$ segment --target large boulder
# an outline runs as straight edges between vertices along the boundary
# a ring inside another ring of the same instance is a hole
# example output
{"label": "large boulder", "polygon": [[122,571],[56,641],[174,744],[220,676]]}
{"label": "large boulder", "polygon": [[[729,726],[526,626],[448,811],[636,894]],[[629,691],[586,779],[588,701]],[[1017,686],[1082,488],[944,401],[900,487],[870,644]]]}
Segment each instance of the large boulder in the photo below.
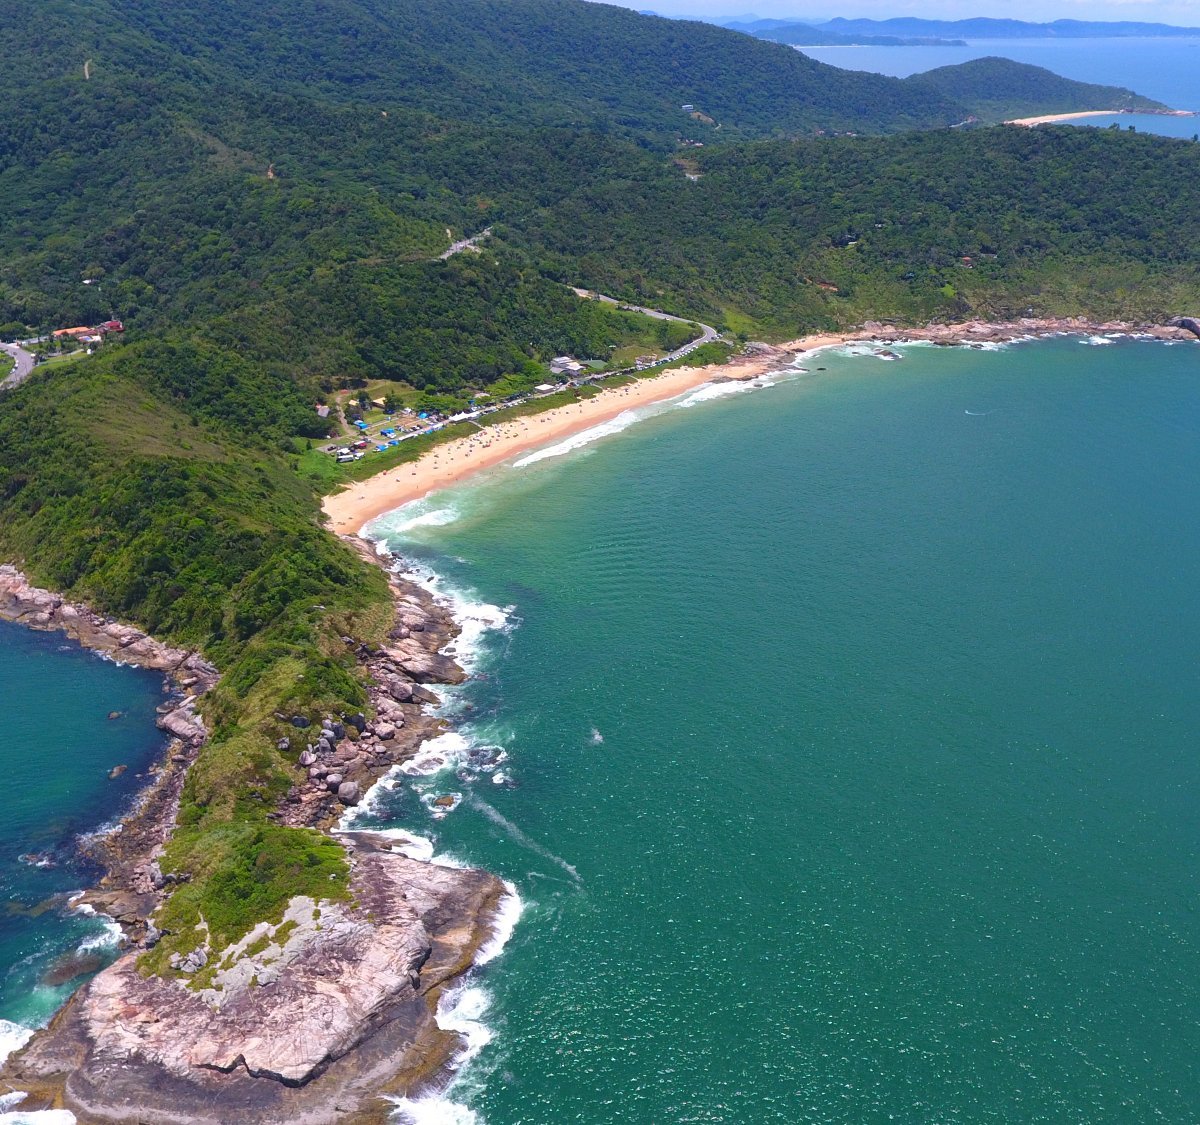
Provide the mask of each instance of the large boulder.
{"label": "large boulder", "polygon": [[388,656],[406,673],[419,682],[457,684],[466,680],[466,674],[451,658],[436,652],[427,651],[412,639],[398,642],[386,649]]}
{"label": "large boulder", "polygon": [[155,724],[187,745],[195,747],[201,745],[207,737],[207,730],[201,718],[195,713],[195,700],[190,697],[173,710],[158,717]]}

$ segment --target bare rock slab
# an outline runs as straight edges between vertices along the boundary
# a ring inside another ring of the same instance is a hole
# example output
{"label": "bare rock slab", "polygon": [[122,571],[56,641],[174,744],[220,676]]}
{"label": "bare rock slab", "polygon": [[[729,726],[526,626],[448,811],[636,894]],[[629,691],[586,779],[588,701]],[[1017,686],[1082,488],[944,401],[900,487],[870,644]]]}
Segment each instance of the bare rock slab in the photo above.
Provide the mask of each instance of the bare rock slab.
{"label": "bare rock slab", "polygon": [[4,1067],[7,1082],[45,1097],[52,1088],[82,1122],[227,1123],[291,1123],[346,1120],[376,1101],[375,1092],[402,1071],[420,1075],[442,1064],[454,1040],[435,1026],[433,1013],[439,988],[466,970],[489,931],[504,886],[490,873],[422,864],[389,850],[387,842],[363,833],[353,837],[351,900],[337,903],[295,899],[281,925],[261,925],[233,948],[216,954],[220,968],[203,989],[177,977],[141,977],[135,953],[128,953],[82,988],[55,1021]]}

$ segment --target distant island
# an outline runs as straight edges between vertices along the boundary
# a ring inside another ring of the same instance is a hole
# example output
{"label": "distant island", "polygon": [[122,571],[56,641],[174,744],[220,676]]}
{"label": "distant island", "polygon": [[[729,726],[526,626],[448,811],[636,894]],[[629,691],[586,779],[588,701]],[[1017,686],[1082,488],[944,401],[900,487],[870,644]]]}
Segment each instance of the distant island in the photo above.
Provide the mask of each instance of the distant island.
{"label": "distant island", "polygon": [[825,26],[816,26],[791,20],[765,19],[745,22],[728,22],[721,25],[730,30],[739,31],[762,39],[794,46],[967,46],[966,40],[923,35],[907,36],[888,34],[840,33]]}
{"label": "distant island", "polygon": [[882,20],[837,18],[828,21],[811,23],[793,19],[739,17],[735,20],[718,20],[716,25],[761,39],[798,47],[849,46],[921,46],[964,47],[972,40],[996,39],[1171,38],[1200,36],[1200,29],[1146,22],[1061,20],[1045,23],[1008,19],[980,18],[946,21],[901,16]]}
{"label": "distant island", "polygon": [[977,18],[949,21],[903,17],[882,20],[837,18],[815,25],[819,31],[844,37],[877,36],[908,38],[949,38],[961,40],[995,39],[1192,37],[1200,35],[1200,28],[1189,28],[1157,23],[1129,21],[1084,21],[1064,19],[1046,23],[1040,23],[1011,19]]}

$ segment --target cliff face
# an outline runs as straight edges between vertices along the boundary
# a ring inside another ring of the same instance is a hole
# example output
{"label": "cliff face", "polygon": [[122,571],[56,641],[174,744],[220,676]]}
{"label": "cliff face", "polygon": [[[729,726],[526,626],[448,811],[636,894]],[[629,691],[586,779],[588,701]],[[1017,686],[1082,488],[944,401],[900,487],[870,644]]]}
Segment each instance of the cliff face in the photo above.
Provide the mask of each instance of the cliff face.
{"label": "cliff face", "polygon": [[8,1081],[33,1093],[29,1104],[61,1104],[83,1121],[226,1124],[232,1121],[293,1123],[375,1119],[386,1109],[377,1092],[400,1076],[402,1087],[440,1067],[455,1050],[456,1037],[437,1029],[433,1014],[442,985],[466,970],[488,933],[504,885],[487,872],[434,866],[391,852],[386,839],[363,832],[346,837],[353,867],[349,903],[317,903],[295,898],[279,926],[262,925],[231,950],[224,951],[217,971],[204,989],[175,978],[140,976],[135,953],[128,953],[82,988],[49,1028],[8,1064]]}

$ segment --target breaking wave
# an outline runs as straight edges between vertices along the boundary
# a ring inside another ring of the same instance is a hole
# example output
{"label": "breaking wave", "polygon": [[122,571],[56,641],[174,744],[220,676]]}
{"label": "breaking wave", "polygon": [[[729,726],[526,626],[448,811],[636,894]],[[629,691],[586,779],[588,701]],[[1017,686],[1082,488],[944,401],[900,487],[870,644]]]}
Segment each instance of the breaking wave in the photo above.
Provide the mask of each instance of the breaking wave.
{"label": "breaking wave", "polygon": [[751,380],[732,380],[707,384],[691,392],[676,404],[681,408],[689,408],[710,401],[728,396],[765,388],[776,385],[765,377],[761,376]]}
{"label": "breaking wave", "polygon": [[413,1097],[391,1098],[395,1108],[394,1120],[409,1125],[484,1125],[484,1119],[474,1110],[454,1099],[455,1088],[461,1083],[464,1070],[495,1038],[495,1031],[484,1021],[492,1002],[490,994],[475,978],[478,970],[498,957],[512,937],[525,905],[514,885],[505,881],[506,892],[497,909],[493,935],[478,951],[471,972],[461,984],[442,995],[435,1017],[440,1029],[458,1034],[461,1048],[451,1064],[456,1074],[442,1091]]}
{"label": "breaking wave", "polygon": [[628,410],[598,425],[575,434],[556,444],[525,454],[513,462],[513,468],[520,469],[547,459],[564,455],[584,447],[599,439],[619,433],[643,417],[639,410]]}

